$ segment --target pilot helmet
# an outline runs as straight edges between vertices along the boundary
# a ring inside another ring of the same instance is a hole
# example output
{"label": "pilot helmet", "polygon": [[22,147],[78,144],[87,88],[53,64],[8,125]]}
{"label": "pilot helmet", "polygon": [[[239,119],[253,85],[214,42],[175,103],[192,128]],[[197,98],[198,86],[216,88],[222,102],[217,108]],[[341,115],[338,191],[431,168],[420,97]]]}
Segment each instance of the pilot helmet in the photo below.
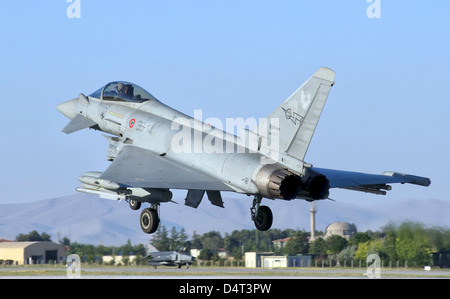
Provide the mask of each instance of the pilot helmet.
{"label": "pilot helmet", "polygon": [[122,92],[125,85],[122,83],[118,83],[116,87],[117,90],[120,94]]}

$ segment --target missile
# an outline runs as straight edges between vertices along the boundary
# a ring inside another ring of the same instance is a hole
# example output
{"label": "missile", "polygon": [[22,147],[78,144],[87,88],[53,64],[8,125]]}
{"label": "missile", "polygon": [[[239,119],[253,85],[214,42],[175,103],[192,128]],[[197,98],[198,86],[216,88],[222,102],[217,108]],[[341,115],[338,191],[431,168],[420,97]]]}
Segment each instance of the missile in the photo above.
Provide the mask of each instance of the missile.
{"label": "missile", "polygon": [[81,183],[99,188],[102,188],[110,190],[117,190],[121,188],[119,184],[108,180],[101,179],[93,173],[85,173],[78,178]]}
{"label": "missile", "polygon": [[90,194],[97,195],[101,198],[113,200],[123,200],[127,198],[125,194],[122,194],[115,192],[107,190],[102,190],[96,189],[96,190],[89,188],[87,187],[89,186],[83,185],[86,187],[80,187],[76,188],[76,191]]}

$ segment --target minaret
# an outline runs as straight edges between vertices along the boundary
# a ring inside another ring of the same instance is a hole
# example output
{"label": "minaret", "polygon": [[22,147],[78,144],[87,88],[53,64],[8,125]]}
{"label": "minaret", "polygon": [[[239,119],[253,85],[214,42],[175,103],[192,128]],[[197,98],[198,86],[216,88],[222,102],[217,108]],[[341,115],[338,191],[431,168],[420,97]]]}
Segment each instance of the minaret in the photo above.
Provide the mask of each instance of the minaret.
{"label": "minaret", "polygon": [[310,242],[314,241],[315,239],[315,213],[316,215],[315,201],[311,202],[310,214],[311,220],[311,225]]}

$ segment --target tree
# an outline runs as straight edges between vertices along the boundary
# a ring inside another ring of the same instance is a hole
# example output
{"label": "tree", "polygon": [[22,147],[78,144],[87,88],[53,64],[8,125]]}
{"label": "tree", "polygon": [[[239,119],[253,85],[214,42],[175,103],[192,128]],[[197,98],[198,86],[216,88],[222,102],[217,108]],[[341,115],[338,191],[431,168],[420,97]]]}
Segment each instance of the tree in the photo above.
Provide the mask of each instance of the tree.
{"label": "tree", "polygon": [[65,236],[62,240],[59,240],[59,244],[63,245],[71,247],[70,246],[71,242],[69,238]]}
{"label": "tree", "polygon": [[397,230],[394,224],[391,223],[382,228],[384,232],[385,237],[384,238],[383,251],[386,255],[386,256],[390,261],[394,261],[398,260],[397,250],[396,248]]}
{"label": "tree", "polygon": [[282,231],[278,229],[272,229],[268,231],[260,231],[255,229],[251,230],[247,230],[235,230],[230,234],[225,234],[224,241],[224,248],[229,252],[237,259],[242,258],[242,252],[255,251],[260,252],[277,251],[273,247],[272,241],[278,239],[285,238],[290,236],[294,236],[296,232],[291,229],[287,229]]}
{"label": "tree", "polygon": [[169,240],[169,244],[170,250],[177,250],[179,244],[178,243],[178,233],[175,227],[172,227]]}
{"label": "tree", "polygon": [[238,247],[234,247],[231,253],[232,257],[236,260],[242,260],[243,255],[242,253],[242,249]]}
{"label": "tree", "polygon": [[357,249],[357,245],[351,245],[349,246],[348,246],[338,253],[336,257],[338,261],[346,261],[353,260],[355,256],[355,253]]}
{"label": "tree", "polygon": [[191,247],[195,249],[202,249],[203,247],[203,245],[201,241],[201,236],[196,233],[196,231],[194,231],[191,244]]}
{"label": "tree", "polygon": [[22,233],[16,236],[16,240],[17,242],[36,241],[46,241],[50,242],[52,241],[50,235],[44,232],[41,234],[40,234],[35,230],[34,230],[27,234],[22,234]]}
{"label": "tree", "polygon": [[211,251],[205,248],[201,250],[198,256],[198,259],[203,260],[210,260],[212,256]]}
{"label": "tree", "polygon": [[128,239],[126,244],[122,246],[121,247],[122,256],[129,256],[132,252],[133,254],[133,250],[130,239]]}
{"label": "tree", "polygon": [[309,252],[307,253],[314,254],[325,254],[326,252],[326,247],[325,240],[322,238],[317,238],[310,244],[309,248]]}
{"label": "tree", "polygon": [[347,247],[348,243],[347,239],[338,235],[333,235],[325,239],[325,246],[328,254],[336,254],[338,253],[346,247]]}
{"label": "tree", "polygon": [[151,240],[152,245],[156,247],[159,251],[166,251],[170,250],[170,241],[168,236],[168,232],[165,226],[164,225],[160,225],[160,226],[153,236]]}
{"label": "tree", "polygon": [[44,232],[41,234],[41,241],[45,241],[52,242],[51,237],[50,235]]}
{"label": "tree", "polygon": [[218,231],[211,231],[206,233],[201,237],[201,238],[203,249],[207,249],[215,251],[218,249],[223,247],[224,245],[223,239]]}
{"label": "tree", "polygon": [[358,232],[349,240],[349,244],[352,245],[358,245],[359,243],[363,243],[372,240],[372,239],[368,232]]}
{"label": "tree", "polygon": [[397,242],[397,253],[399,257],[400,262],[411,262],[415,263],[415,266],[424,266],[430,264],[431,260],[430,252],[421,244],[417,244],[414,240],[410,239],[402,239]]}
{"label": "tree", "polygon": [[382,253],[383,245],[383,240],[379,239],[375,240],[372,240],[362,243],[359,244],[357,249],[355,252],[355,259],[358,260],[362,261],[366,261],[368,255],[372,254],[376,254],[380,256],[384,254]]}
{"label": "tree", "polygon": [[[164,225],[161,225],[152,237],[151,241],[152,245],[156,247],[160,251],[174,251],[185,248],[187,249],[191,248],[198,248],[194,246],[201,244],[198,236],[194,231],[194,237],[193,235],[194,240],[192,242],[188,241],[188,237],[183,227],[179,233],[174,226],[170,231],[170,237],[169,232]],[[195,245],[191,245],[194,241]]]}
{"label": "tree", "polygon": [[185,230],[183,227],[180,231],[180,233],[178,235],[178,241],[179,245],[185,246],[189,245],[187,243],[191,244],[190,243],[189,241],[188,243],[188,235],[187,235]]}
{"label": "tree", "polygon": [[294,237],[293,237],[287,241],[282,252],[286,255],[307,254],[309,247],[308,238],[307,240],[308,234],[304,232],[299,231]]}
{"label": "tree", "polygon": [[399,226],[398,231],[396,242],[396,251],[400,262],[406,261],[415,263],[416,266],[423,266],[431,264],[431,248],[429,240],[427,233],[421,224],[417,223],[410,222],[406,222]]}

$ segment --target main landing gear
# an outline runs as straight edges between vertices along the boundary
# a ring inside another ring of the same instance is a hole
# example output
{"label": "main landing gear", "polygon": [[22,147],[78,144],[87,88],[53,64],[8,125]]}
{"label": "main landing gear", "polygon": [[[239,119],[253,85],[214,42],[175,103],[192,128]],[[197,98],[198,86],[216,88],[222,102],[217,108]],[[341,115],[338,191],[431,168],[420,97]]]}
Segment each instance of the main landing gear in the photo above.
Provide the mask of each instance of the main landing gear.
{"label": "main landing gear", "polygon": [[129,199],[128,201],[129,205],[132,210],[139,210],[141,206],[141,202],[140,202],[136,200]]}
{"label": "main landing gear", "polygon": [[142,231],[148,234],[155,233],[158,228],[160,221],[157,210],[157,207],[150,207],[152,208],[147,208],[142,210],[140,217],[140,224]]}
{"label": "main landing gear", "polygon": [[266,206],[260,206],[260,205],[262,198],[260,195],[258,195],[254,197],[254,198],[252,207],[250,208],[251,212],[251,218],[254,222],[257,229],[261,231],[265,231],[269,230],[272,225],[273,221],[273,216],[272,212],[270,208]]}
{"label": "main landing gear", "polygon": [[[142,210],[140,217],[140,224],[142,231],[148,234],[154,233],[158,229],[160,221],[159,214],[159,205],[157,204],[151,204],[150,208],[146,208]],[[129,205],[132,210],[139,210],[141,206],[141,202],[135,200],[129,199],[128,201]]]}
{"label": "main landing gear", "polygon": [[[254,197],[252,207],[250,208],[252,221],[254,221],[256,228],[261,231],[266,231],[270,229],[272,225],[273,221],[273,215],[271,209],[267,206],[261,205],[262,196],[258,195]],[[142,210],[140,217],[140,224],[142,231],[148,234],[152,234],[158,229],[160,221],[159,212],[159,204],[151,204],[150,208],[146,208]],[[138,210],[141,206],[141,202],[129,199],[129,204],[132,210]]]}

